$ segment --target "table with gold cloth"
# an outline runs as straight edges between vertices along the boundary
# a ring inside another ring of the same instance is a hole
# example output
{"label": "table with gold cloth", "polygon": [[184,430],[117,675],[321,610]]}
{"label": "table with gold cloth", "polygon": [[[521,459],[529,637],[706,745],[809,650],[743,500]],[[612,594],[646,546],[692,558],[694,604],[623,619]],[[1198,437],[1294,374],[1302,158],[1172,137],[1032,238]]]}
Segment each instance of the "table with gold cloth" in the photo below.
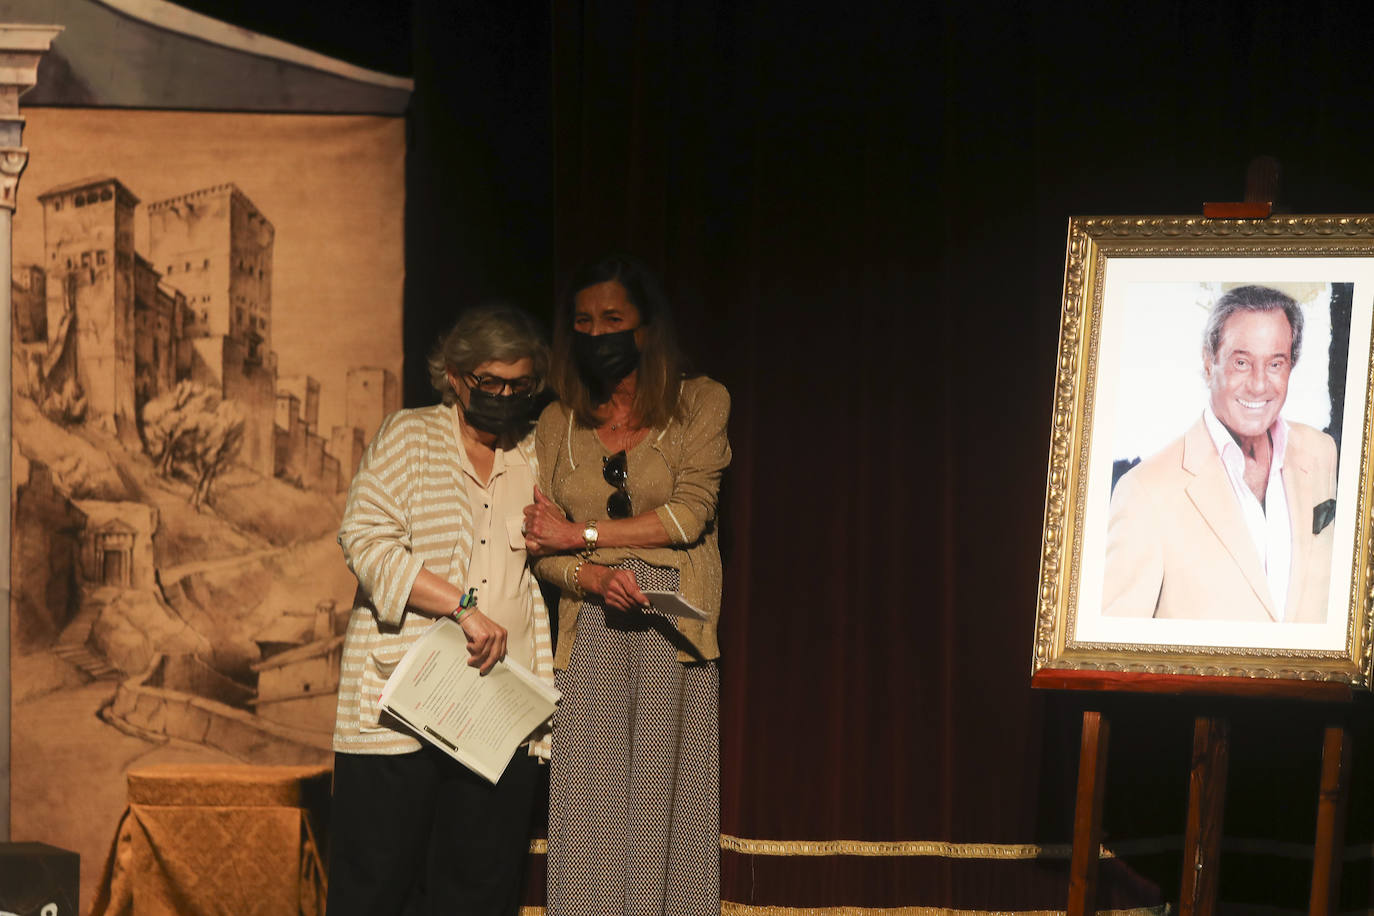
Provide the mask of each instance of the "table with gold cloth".
{"label": "table with gold cloth", "polygon": [[329,767],[282,766],[166,765],[130,770],[128,774],[128,807],[121,819],[90,916],[193,916],[217,914],[248,916],[317,916],[324,912],[325,874],[311,814],[327,810],[330,773]]}

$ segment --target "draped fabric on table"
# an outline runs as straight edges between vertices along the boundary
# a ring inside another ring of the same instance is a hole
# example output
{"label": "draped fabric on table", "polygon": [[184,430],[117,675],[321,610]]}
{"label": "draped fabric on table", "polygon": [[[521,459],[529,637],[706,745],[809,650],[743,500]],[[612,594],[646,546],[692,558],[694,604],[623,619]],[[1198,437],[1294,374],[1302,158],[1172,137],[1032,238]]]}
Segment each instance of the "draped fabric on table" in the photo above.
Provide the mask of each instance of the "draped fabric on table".
{"label": "draped fabric on table", "polygon": [[[1328,14],[1300,23],[1271,3],[1236,15],[1251,25],[1231,30],[1224,15],[1174,1],[1127,22],[1099,8],[1068,22],[1036,5],[943,3],[835,5],[806,12],[790,3],[587,1],[553,4],[556,272],[561,283],[577,262],[607,246],[625,246],[663,268],[688,351],[733,393],[733,459],[724,494],[722,532],[727,574],[722,633],[723,897],[735,907],[929,906],[976,910],[1063,909],[1071,822],[1082,697],[1031,692],[1029,674],[1067,215],[1077,212],[1198,212],[1204,199],[1237,199],[1247,159],[1274,150],[1293,173],[1307,170],[1308,207],[1374,210],[1367,169],[1353,152],[1372,132],[1336,89],[1357,45]],[[1119,705],[1109,773],[1107,836],[1126,858],[1105,863],[1103,906],[1155,906],[1177,885],[1192,707],[1139,699]],[[1227,837],[1256,839],[1260,878],[1244,876],[1246,850],[1228,856],[1223,888],[1253,902],[1304,905],[1316,787],[1317,729],[1301,708],[1280,708],[1238,726]],[[1304,63],[1277,74],[1255,63],[1270,52]],[[1207,80],[1180,75],[1193,60],[1206,60]],[[1234,132],[1215,130],[1219,111],[1236,122]],[[1272,839],[1297,844],[1278,860]]]}
{"label": "draped fabric on table", "polygon": [[184,916],[201,913],[234,913],[289,916],[322,916],[324,909],[324,871],[315,831],[323,826],[318,816],[329,795],[329,769],[323,767],[164,765],[129,770],[129,806],[121,820],[91,912],[95,916],[130,916],[134,914],[175,913]]}

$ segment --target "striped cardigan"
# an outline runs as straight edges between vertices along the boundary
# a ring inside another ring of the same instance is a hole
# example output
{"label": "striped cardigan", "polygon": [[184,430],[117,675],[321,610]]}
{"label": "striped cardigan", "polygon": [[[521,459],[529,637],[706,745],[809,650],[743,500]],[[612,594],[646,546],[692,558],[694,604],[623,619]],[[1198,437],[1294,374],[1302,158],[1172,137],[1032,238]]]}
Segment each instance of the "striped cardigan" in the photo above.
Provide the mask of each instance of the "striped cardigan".
{"label": "striped cardigan", "polygon": [[[333,748],[348,753],[397,754],[418,750],[421,744],[393,720],[380,723],[378,702],[385,681],[406,651],[433,622],[433,617],[407,610],[407,598],[422,567],[463,588],[473,539],[473,518],[461,473],[461,444],[457,439],[452,406],[438,405],[426,408],[401,410],[386,418],[367,449],[352,483],[338,538],[347,564],[360,583],[344,641]],[[546,607],[534,576],[529,577],[534,614],[535,672],[552,685],[552,645]],[[517,445],[537,478],[538,472],[531,434]],[[547,739],[531,746],[531,753],[547,758]]]}

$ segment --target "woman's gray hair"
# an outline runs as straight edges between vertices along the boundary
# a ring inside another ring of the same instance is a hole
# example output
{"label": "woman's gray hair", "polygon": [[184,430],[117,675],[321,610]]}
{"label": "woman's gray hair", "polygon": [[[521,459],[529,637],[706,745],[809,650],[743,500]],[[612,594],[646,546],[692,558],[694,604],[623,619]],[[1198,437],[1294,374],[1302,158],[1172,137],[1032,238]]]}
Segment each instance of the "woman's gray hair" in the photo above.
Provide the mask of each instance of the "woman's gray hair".
{"label": "woman's gray hair", "polygon": [[1213,306],[1204,334],[1204,351],[1209,362],[1214,361],[1217,355],[1225,322],[1232,315],[1239,311],[1258,312],[1281,310],[1287,318],[1292,334],[1290,360],[1293,365],[1297,363],[1301,348],[1304,320],[1301,308],[1293,298],[1274,288],[1256,285],[1247,285],[1234,288],[1222,295]]}
{"label": "woman's gray hair", "polygon": [[447,376],[449,369],[458,375],[472,372],[487,361],[514,362],[527,357],[532,360],[534,375],[541,390],[548,370],[549,352],[542,330],[533,318],[519,308],[503,303],[488,303],[465,310],[452,327],[439,339],[427,360],[432,385],[440,393],[444,404],[454,404],[457,396]]}

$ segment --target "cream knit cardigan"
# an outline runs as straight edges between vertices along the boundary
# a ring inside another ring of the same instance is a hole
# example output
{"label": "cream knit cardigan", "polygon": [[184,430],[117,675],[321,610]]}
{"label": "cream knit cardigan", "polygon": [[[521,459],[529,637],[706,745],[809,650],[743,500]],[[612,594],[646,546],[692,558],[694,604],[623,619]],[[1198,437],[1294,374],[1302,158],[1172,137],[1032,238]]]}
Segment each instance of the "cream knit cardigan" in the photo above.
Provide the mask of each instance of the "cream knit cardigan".
{"label": "cream knit cardigan", "polygon": [[[422,745],[393,719],[380,720],[378,702],[386,679],[407,650],[435,619],[407,609],[407,599],[422,566],[462,589],[473,540],[473,518],[461,472],[461,445],[457,439],[452,406],[400,410],[386,418],[365,452],[350,489],[338,538],[347,564],[360,583],[344,641],[333,748],[348,753],[397,754],[417,750]],[[534,617],[535,673],[553,685],[552,646],[547,610],[533,575],[529,578]],[[538,480],[538,469],[531,434],[516,446]],[[547,737],[531,745],[531,754],[548,758]]]}

